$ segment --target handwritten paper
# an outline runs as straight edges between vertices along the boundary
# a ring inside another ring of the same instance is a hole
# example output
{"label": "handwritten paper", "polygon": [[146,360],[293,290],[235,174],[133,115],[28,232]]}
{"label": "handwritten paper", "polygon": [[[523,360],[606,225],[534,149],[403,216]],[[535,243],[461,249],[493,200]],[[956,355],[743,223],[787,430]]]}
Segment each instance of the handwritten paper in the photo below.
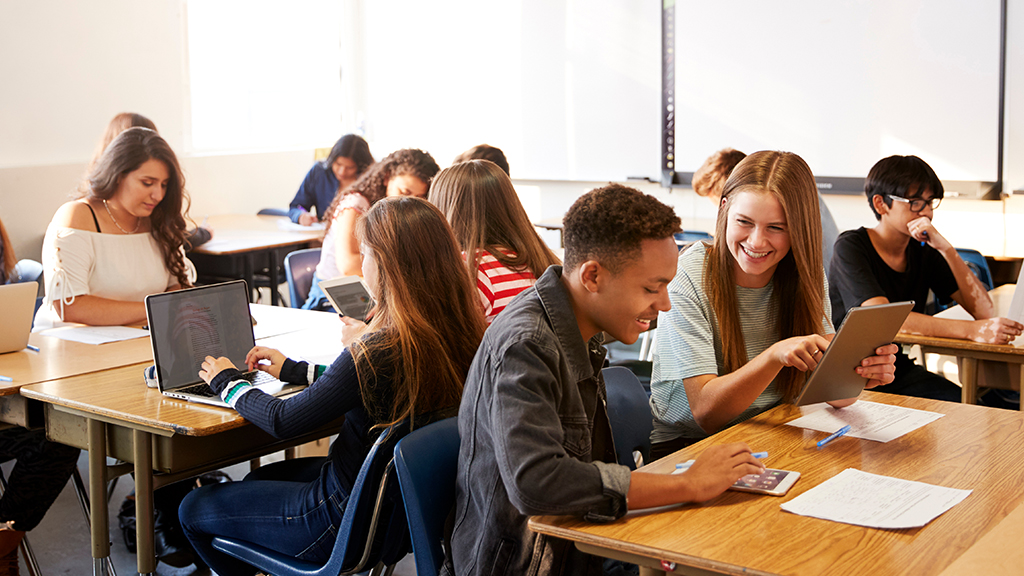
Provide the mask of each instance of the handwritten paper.
{"label": "handwritten paper", "polygon": [[64,340],[96,345],[112,342],[135,339],[149,336],[149,332],[141,329],[122,326],[65,326],[40,331],[41,335],[58,338]]}
{"label": "handwritten paper", "polygon": [[822,409],[813,411],[787,423],[787,425],[825,432],[832,433],[846,425],[851,425],[851,430],[846,436],[882,442],[887,442],[919,428],[944,416],[943,414],[890,405],[864,401],[859,401],[847,407],[838,409],[827,406]]}
{"label": "handwritten paper", "polygon": [[923,483],[867,473],[856,469],[847,469],[820,485],[781,505],[781,509],[795,514],[872,528],[897,529],[913,528],[923,526],[965,499],[973,491],[941,487]]}

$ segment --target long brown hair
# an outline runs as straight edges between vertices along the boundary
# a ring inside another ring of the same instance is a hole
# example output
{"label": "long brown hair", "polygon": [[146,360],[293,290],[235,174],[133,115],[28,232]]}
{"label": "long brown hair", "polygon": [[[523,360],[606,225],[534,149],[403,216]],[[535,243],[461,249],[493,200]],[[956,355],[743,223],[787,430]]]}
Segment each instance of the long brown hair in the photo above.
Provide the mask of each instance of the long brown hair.
{"label": "long brown hair", "polygon": [[6,284],[12,280],[17,262],[16,256],[8,234],[1,220],[0,222],[0,285]]}
{"label": "long brown hair", "polygon": [[124,177],[147,161],[153,159],[159,160],[166,166],[169,176],[166,193],[150,216],[151,234],[160,247],[166,267],[177,279],[181,286],[186,287],[190,285],[181,249],[185,238],[186,222],[190,200],[185,189],[184,177],[175,154],[165,140],[150,128],[134,127],[126,130],[114,138],[89,176],[88,181],[89,186],[83,197],[108,200],[116,193]]}
{"label": "long brown hair", "polygon": [[[445,215],[466,257],[470,279],[476,282],[479,259],[478,252],[482,249],[490,253],[505,267],[514,271],[528,270],[538,279],[549,266],[562,263],[541,239],[529,219],[509,178],[499,166],[488,160],[472,160],[459,163],[441,171],[432,182],[428,198]],[[513,254],[507,254],[502,250],[509,250]]]}
{"label": "long brown hair", "polygon": [[[459,404],[464,382],[486,326],[474,284],[467,277],[459,248],[449,226],[438,209],[423,199],[411,197],[394,197],[377,202],[359,222],[356,234],[377,264],[377,308],[369,327],[372,338],[357,341],[352,347],[364,403],[369,411],[387,421],[377,426],[390,426],[403,420]],[[374,372],[371,358],[389,358],[394,369],[392,406],[372,405],[379,393],[369,388]]]}
{"label": "long brown hair", "polygon": [[[704,264],[704,286],[720,331],[725,373],[732,373],[748,362],[738,311],[734,275],[735,260],[728,247],[726,236],[730,206],[738,193],[747,192],[771,194],[780,204],[786,216],[790,245],[789,251],[778,264],[773,276],[772,304],[777,311],[777,336],[779,340],[822,332],[822,319],[824,315],[824,274],[822,262],[822,235],[816,187],[812,172],[804,160],[792,152],[762,151],[749,155],[735,167],[725,185],[722,196],[724,203],[719,209],[714,242],[707,251]],[[793,400],[806,375],[791,367],[786,367],[776,377],[777,388],[787,402]]]}
{"label": "long brown hair", "polygon": [[429,187],[432,179],[440,169],[430,154],[419,149],[401,149],[390,154],[363,173],[357,181],[344,190],[339,190],[325,212],[326,222],[325,232],[330,229],[333,223],[335,210],[343,197],[349,194],[360,193],[372,205],[386,196],[387,186],[391,179],[400,175],[411,175],[418,178]]}

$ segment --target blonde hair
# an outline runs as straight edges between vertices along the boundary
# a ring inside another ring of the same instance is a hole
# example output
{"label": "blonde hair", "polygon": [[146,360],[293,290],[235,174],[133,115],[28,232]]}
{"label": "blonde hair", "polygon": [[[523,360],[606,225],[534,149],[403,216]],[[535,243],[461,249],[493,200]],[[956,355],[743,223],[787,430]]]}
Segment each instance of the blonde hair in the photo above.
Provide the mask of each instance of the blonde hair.
{"label": "blonde hair", "polygon": [[486,250],[508,269],[515,271],[528,270],[538,279],[550,265],[557,265],[562,263],[540,238],[529,219],[509,178],[499,166],[488,160],[468,160],[442,170],[434,179],[428,195],[429,201],[438,207],[447,219],[466,258],[470,280],[476,282],[480,250]]}
{"label": "blonde hair", "polygon": [[[728,247],[726,237],[729,209],[736,195],[743,192],[768,193],[779,202],[786,216],[791,248],[774,270],[772,304],[777,310],[777,336],[779,340],[822,332],[822,319],[824,315],[824,277],[821,248],[821,227],[816,186],[811,170],[803,159],[791,152],[762,151],[749,155],[735,167],[725,185],[723,192],[724,204],[719,208],[714,242],[707,251],[704,264],[704,286],[720,331],[724,368],[725,373],[732,373],[747,363],[746,347],[738,314],[734,275],[735,260]],[[795,368],[786,367],[776,377],[777,388],[785,401],[792,401],[806,376]]]}

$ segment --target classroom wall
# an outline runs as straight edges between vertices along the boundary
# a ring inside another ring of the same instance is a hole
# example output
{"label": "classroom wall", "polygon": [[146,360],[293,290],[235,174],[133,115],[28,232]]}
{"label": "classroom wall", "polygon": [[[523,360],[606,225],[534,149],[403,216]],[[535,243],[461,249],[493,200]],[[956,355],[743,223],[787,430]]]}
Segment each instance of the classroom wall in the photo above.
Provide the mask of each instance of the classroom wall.
{"label": "classroom wall", "polygon": [[[43,234],[54,210],[72,194],[107,120],[119,111],[132,110],[151,117],[181,158],[192,200],[192,217],[200,222],[205,214],[254,211],[263,207],[286,205],[312,161],[312,149],[198,156],[188,151],[188,90],[184,0],[108,0],[96,3],[42,0],[30,3],[5,2],[0,7],[0,81],[5,89],[0,91],[0,213],[19,257],[39,259]],[[1024,222],[1024,198],[1011,198],[1001,203],[948,199],[936,215],[936,224],[955,245],[975,247],[990,255],[1024,256],[1024,232],[1016,232]],[[531,216],[536,219],[559,218],[579,195],[603,182],[515,181]],[[665,190],[654,184],[631,184],[672,204],[685,222],[713,220],[714,207],[688,190]],[[830,196],[826,199],[841,230],[870,224],[874,221],[861,196]],[[1024,38],[1024,0],[1010,0],[1010,38]],[[1024,123],[1014,117],[1022,129],[1010,136],[1017,174],[1024,166]],[[1020,41],[1011,43],[1010,70],[1020,70],[1024,56]],[[1024,95],[1024,82],[1017,73],[1008,85],[1015,95]]]}

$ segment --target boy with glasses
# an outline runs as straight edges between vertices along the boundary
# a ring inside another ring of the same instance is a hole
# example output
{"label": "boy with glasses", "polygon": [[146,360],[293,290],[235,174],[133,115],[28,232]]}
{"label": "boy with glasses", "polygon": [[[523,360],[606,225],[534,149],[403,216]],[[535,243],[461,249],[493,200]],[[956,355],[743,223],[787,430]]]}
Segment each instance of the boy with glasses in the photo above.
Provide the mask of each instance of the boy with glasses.
{"label": "boy with glasses", "polygon": [[[876,163],[869,172],[865,185],[865,194],[878,222],[876,227],[845,231],[836,241],[829,277],[834,322],[838,327],[849,308],[912,300],[916,305],[901,329],[921,335],[964,339],[983,343],[1008,344],[1021,333],[1024,325],[998,316],[986,290],[960,257],[956,250],[932,224],[932,215],[943,199],[943,186],[930,166],[916,156],[891,156]],[[959,387],[944,378],[929,372],[900,352],[896,361],[895,380],[890,384],[873,388],[877,391],[959,402],[961,395]],[[924,314],[929,289],[937,298],[954,299],[977,320],[970,321],[936,318]]]}

